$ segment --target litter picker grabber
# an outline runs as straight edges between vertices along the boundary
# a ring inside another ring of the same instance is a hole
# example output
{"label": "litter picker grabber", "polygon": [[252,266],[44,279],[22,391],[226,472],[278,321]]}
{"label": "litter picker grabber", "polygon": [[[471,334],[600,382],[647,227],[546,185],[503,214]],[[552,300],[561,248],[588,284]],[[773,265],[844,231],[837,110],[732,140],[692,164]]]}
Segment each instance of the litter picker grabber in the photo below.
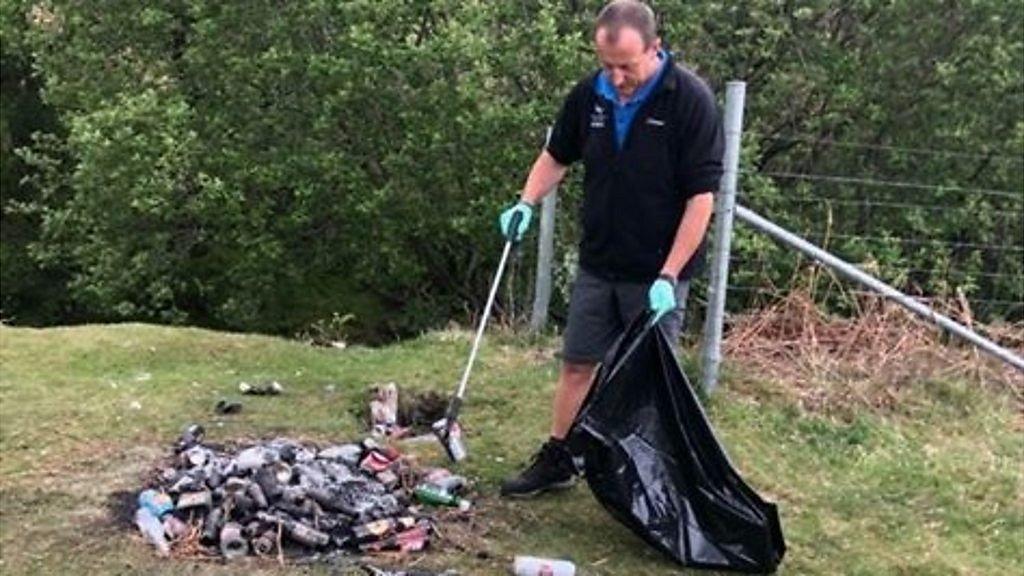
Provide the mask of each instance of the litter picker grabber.
{"label": "litter picker grabber", "polygon": [[458,416],[462,405],[467,384],[476,356],[503,274],[508,259],[512,251],[522,218],[521,213],[515,213],[512,217],[508,227],[509,234],[504,246],[503,252],[479,323],[469,357],[456,393],[451,399],[447,408],[444,418],[435,422],[432,426],[433,431],[444,448],[449,458],[455,463],[465,459],[467,454],[461,435],[461,429],[458,423]]}

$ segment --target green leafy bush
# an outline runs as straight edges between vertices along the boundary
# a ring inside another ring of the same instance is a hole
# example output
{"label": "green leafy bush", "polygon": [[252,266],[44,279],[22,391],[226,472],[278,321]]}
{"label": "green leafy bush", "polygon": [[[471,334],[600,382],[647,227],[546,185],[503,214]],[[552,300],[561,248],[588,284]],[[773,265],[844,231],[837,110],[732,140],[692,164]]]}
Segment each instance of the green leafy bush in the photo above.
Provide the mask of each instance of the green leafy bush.
{"label": "green leafy bush", "polygon": [[[351,334],[377,342],[470,314],[481,307],[500,249],[495,215],[517,192],[566,91],[595,64],[589,45],[590,21],[600,2],[324,2],[284,3],[169,0],[154,3],[4,2],[3,65],[21,59],[20,78],[40,83],[39,94],[60,122],[35,127],[37,138],[7,136],[26,109],[4,106],[4,177],[14,162],[27,178],[4,195],[4,227],[18,220],[23,232],[3,235],[4,315],[55,323],[72,319],[141,319],[293,334],[351,313]],[[978,299],[1024,299],[1021,260],[985,249],[950,249],[949,243],[1024,246],[1020,222],[1004,215],[1024,208],[1024,198],[974,195],[951,187],[1024,191],[1024,169],[1019,162],[1024,141],[1020,100],[1023,62],[1022,5],[991,0],[939,9],[932,2],[823,4],[794,8],[762,0],[745,4],[658,2],[666,41],[723,94],[726,79],[748,81],[744,168],[742,201],[801,233],[837,235],[833,247],[850,258],[889,268],[905,287],[942,294],[960,287]],[[884,211],[836,204],[823,213],[824,198],[896,202],[910,192],[895,187],[867,197],[860,186],[773,178],[772,173],[840,174],[945,185],[923,201],[952,206],[947,212],[920,210]],[[793,256],[746,231],[737,238],[737,283],[783,286],[795,276]],[[574,258],[579,181],[577,172],[562,189],[558,232],[556,316],[561,312]],[[7,271],[42,268],[53,277],[68,303],[43,313],[28,276]],[[843,148],[833,142],[858,142],[898,148],[951,148],[978,153],[958,160],[891,149]],[[517,309],[529,300],[534,251],[526,249],[514,280]],[[847,236],[936,238],[936,243],[864,242]],[[498,308],[508,314],[511,303],[505,294]]]}

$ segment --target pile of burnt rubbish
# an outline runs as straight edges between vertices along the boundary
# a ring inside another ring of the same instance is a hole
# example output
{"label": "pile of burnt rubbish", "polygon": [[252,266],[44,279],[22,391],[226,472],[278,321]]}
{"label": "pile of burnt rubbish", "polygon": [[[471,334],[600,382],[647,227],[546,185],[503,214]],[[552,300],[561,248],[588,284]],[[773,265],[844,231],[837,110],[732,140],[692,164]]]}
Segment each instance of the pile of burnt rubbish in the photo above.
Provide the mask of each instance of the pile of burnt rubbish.
{"label": "pile of burnt rubbish", "polygon": [[142,534],[163,555],[179,550],[184,554],[218,554],[229,560],[249,555],[280,558],[329,553],[365,554],[382,551],[416,552],[425,548],[437,533],[438,507],[449,507],[454,515],[467,512],[471,503],[462,497],[467,487],[465,479],[442,468],[419,468],[392,447],[368,437],[360,443],[321,446],[279,438],[230,450],[204,443],[202,426],[190,425],[176,444],[173,459],[139,495],[135,521]]}

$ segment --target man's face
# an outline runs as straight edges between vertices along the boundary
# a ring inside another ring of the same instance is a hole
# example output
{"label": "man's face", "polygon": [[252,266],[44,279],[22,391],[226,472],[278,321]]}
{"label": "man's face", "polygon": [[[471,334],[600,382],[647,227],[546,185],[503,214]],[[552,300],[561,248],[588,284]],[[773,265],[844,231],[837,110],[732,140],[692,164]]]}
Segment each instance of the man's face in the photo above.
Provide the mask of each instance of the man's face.
{"label": "man's face", "polygon": [[637,30],[627,27],[620,28],[613,42],[607,29],[603,27],[595,32],[595,45],[597,54],[606,75],[622,99],[626,100],[633,96],[637,89],[657,71],[659,62],[657,55],[660,45],[660,39],[655,39],[650,45],[645,46],[642,36]]}

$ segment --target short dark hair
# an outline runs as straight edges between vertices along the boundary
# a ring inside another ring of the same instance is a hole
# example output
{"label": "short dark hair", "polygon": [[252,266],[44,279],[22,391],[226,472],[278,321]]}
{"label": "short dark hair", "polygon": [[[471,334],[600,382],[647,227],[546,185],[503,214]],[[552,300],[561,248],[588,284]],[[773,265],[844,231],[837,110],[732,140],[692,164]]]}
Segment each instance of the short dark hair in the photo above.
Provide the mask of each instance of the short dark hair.
{"label": "short dark hair", "polygon": [[613,43],[617,41],[618,31],[625,27],[632,28],[640,34],[645,46],[649,46],[657,37],[657,22],[653,10],[645,3],[638,0],[613,0],[603,7],[598,14],[595,23],[595,33],[602,28],[606,29],[609,41]]}

